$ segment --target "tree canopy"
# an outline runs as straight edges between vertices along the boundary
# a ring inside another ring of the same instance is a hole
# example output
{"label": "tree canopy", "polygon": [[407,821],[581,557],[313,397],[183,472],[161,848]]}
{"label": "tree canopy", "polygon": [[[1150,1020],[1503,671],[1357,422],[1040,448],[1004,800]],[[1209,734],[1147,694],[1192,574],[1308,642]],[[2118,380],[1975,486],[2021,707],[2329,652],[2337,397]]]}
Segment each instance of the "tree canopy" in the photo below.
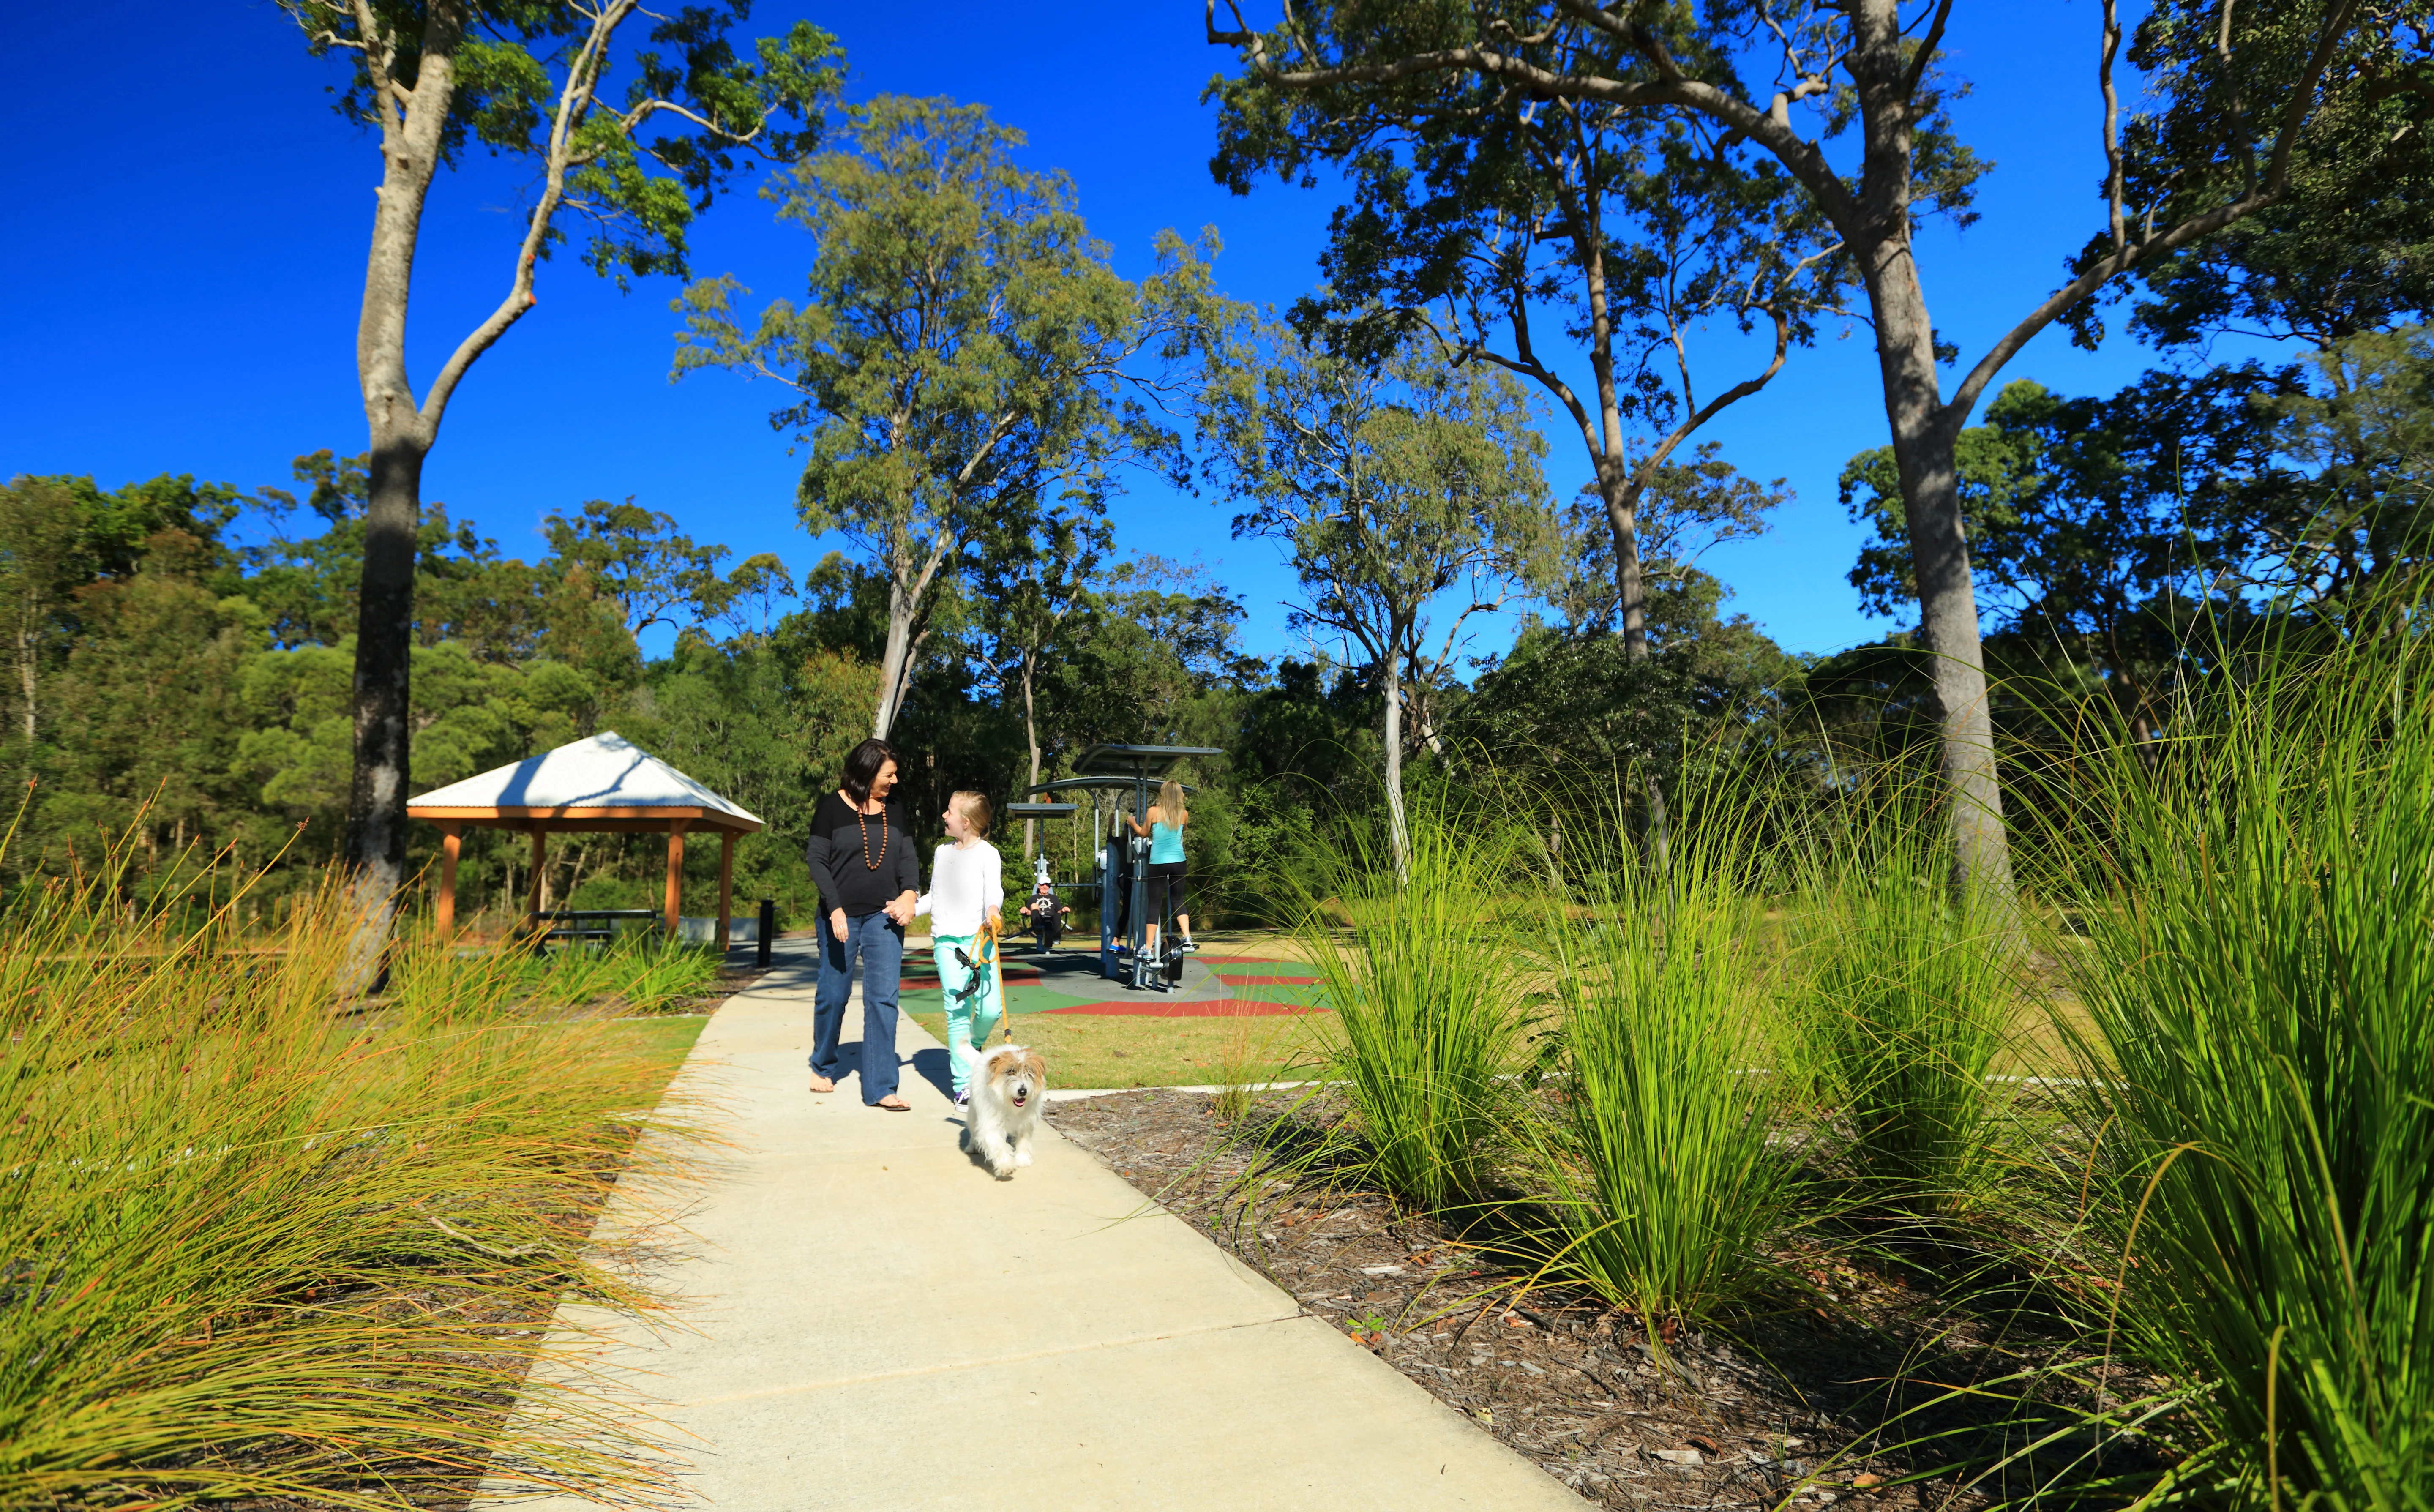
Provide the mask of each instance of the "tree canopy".
{"label": "tree canopy", "polygon": [[730,276],[703,281],[686,290],[676,372],[725,367],[779,382],[797,396],[770,419],[809,449],[797,503],[807,530],[837,530],[885,575],[891,597],[873,730],[886,734],[902,706],[937,585],[960,574],[995,539],[990,517],[1036,508],[1049,490],[1098,508],[1116,468],[1133,462],[1180,474],[1177,438],[1148,401],[1161,387],[1160,366],[1188,358],[1208,288],[1202,256],[1171,236],[1161,247],[1161,271],[1138,287],[1111,271],[1106,248],[1088,235],[1063,174],[1025,172],[1010,157],[1022,135],[992,122],[986,107],[884,95],[848,111],[850,146],[804,162],[776,192],[780,218],[801,225],[816,245],[803,302],[773,301],[747,334],[733,303],[745,291]]}

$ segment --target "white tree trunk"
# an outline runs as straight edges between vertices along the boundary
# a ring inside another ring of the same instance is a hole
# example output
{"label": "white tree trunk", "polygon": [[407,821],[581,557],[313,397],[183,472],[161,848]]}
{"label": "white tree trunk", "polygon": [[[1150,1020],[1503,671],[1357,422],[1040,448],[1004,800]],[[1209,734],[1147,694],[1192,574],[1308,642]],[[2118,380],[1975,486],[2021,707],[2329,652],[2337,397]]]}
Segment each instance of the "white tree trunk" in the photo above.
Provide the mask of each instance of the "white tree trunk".
{"label": "white tree trunk", "polygon": [[873,736],[885,740],[900,713],[911,669],[915,641],[913,627],[917,610],[916,593],[901,588],[891,588],[887,636],[883,656],[877,703],[874,714]]}
{"label": "white tree trunk", "polygon": [[2004,821],[1977,604],[1957,483],[1957,426],[1942,401],[1928,312],[1908,245],[1891,241],[1876,249],[1867,268],[1883,386],[1922,613],[1922,629],[1942,723],[1941,769],[1945,785],[1956,893],[2007,914],[2014,907],[2014,887]]}
{"label": "white tree trunk", "polygon": [[[1021,679],[1028,755],[1028,787],[1036,787],[1040,781],[1041,756],[1037,735],[1034,694],[1034,672],[1037,662],[1037,652],[1026,649],[1021,662]],[[1037,820],[1025,819],[1023,857],[1028,866],[1037,850]],[[1032,797],[1027,788],[1024,798],[1026,801]]]}

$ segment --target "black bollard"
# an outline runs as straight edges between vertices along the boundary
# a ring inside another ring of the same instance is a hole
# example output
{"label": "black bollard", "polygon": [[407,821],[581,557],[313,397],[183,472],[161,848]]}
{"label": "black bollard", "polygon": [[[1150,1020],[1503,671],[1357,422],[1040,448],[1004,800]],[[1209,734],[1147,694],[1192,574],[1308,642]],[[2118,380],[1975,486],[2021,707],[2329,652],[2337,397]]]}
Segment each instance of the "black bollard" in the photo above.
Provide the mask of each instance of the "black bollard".
{"label": "black bollard", "polygon": [[765,898],[760,901],[757,937],[757,966],[765,969],[771,965],[774,935],[776,931],[776,911],[774,900]]}

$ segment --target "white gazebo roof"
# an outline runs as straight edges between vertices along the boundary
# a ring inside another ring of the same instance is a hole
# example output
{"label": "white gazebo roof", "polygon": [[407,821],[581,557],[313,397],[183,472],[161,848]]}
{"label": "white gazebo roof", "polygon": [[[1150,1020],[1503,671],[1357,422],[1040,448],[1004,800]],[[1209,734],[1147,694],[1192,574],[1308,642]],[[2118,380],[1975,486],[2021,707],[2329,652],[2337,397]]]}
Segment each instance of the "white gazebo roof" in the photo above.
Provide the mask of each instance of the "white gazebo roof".
{"label": "white gazebo roof", "polygon": [[417,818],[523,829],[664,829],[681,819],[720,829],[748,832],[763,828],[763,820],[610,730],[410,799],[407,813]]}

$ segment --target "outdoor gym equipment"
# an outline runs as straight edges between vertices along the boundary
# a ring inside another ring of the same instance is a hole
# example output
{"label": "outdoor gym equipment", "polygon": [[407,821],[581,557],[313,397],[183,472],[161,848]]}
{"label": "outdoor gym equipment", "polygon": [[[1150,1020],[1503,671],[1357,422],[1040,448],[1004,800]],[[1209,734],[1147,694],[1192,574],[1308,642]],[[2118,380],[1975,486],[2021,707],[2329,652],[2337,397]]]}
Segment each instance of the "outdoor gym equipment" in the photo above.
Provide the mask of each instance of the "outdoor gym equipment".
{"label": "outdoor gym equipment", "polygon": [[1043,853],[1036,858],[1034,889],[1024,904],[1023,915],[1033,935],[1037,948],[1042,953],[1053,952],[1064,930],[1063,918],[1065,906],[1056,899],[1049,858]]}
{"label": "outdoor gym equipment", "polygon": [[[1179,987],[1184,973],[1184,954],[1171,918],[1159,919],[1161,947],[1158,959],[1148,956],[1148,839],[1132,834],[1118,816],[1101,840],[1098,877],[1101,898],[1101,969],[1103,976],[1140,989]],[[1134,816],[1145,816],[1153,791],[1184,759],[1222,757],[1226,753],[1217,748],[1103,744],[1087,748],[1076,761],[1076,775],[1029,787],[1027,795],[1080,790],[1132,792]],[[1020,813],[1026,805],[1010,805],[1009,813]],[[1166,913],[1172,914],[1171,889]]]}
{"label": "outdoor gym equipment", "polygon": [[[1055,900],[1058,887],[1078,890],[1082,884],[1054,884],[1048,857],[1044,852],[1035,858],[1034,889],[1022,904],[1022,918],[1033,936],[1036,948],[1042,953],[1053,951],[1064,931],[1063,905]],[[1017,802],[1006,805],[1002,816],[1005,820],[1063,818],[1078,813],[1079,804],[1069,802]],[[1043,893],[1038,889],[1044,885],[1049,890]]]}

